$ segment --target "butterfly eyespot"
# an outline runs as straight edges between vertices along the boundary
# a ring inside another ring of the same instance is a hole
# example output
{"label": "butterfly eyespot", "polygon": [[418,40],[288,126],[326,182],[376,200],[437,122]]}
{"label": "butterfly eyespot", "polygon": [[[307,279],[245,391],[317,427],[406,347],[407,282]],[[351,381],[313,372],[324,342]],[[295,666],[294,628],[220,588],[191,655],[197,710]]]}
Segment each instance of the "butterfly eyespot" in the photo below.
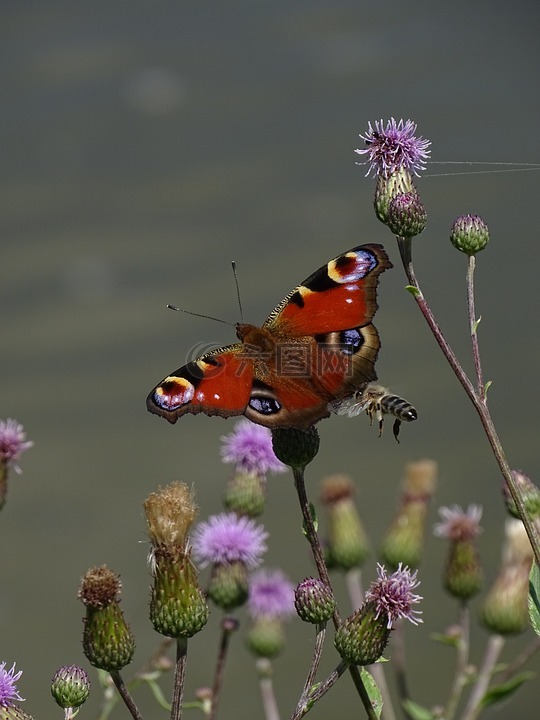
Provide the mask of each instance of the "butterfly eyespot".
{"label": "butterfly eyespot", "polygon": [[272,415],[277,413],[281,410],[281,406],[274,398],[260,397],[252,397],[249,402],[249,407],[256,412],[265,415]]}
{"label": "butterfly eyespot", "polygon": [[364,342],[364,338],[357,328],[345,330],[340,332],[339,337],[342,352],[348,355],[352,355],[356,354]]}
{"label": "butterfly eyespot", "polygon": [[369,273],[377,264],[377,260],[372,252],[364,250],[346,253],[328,263],[328,276],[335,282],[340,284],[353,283],[361,279]]}
{"label": "butterfly eyespot", "polygon": [[156,388],[153,397],[155,403],[159,407],[169,411],[173,411],[188,403],[193,399],[195,390],[194,385],[184,378],[173,378],[169,377],[163,381],[161,385]]}

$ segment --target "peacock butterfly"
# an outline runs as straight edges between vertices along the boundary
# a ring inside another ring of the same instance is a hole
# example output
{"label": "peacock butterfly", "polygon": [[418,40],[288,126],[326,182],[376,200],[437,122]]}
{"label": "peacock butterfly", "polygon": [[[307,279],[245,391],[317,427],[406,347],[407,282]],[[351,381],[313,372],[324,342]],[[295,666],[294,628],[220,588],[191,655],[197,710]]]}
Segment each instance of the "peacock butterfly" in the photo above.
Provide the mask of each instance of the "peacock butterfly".
{"label": "peacock butterfly", "polygon": [[244,415],[254,422],[270,428],[283,427],[307,428],[330,415],[329,404],[363,390],[369,382],[376,380],[375,363],[380,346],[379,334],[371,321],[377,309],[376,294],[379,274],[392,266],[383,247],[377,244],[364,244],[356,247],[336,257],[314,272],[288,295],[269,315],[262,327],[241,323],[236,324],[236,334],[240,342],[210,351],[171,373],[150,392],[147,399],[147,409],[174,424],[184,413],[229,416]]}

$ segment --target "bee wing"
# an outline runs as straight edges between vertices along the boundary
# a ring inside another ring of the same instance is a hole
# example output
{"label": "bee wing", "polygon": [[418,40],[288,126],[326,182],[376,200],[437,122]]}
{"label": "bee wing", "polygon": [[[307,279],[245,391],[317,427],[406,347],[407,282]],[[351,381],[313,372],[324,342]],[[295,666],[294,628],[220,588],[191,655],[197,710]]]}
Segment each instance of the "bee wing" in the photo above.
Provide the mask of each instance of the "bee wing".
{"label": "bee wing", "polygon": [[339,415],[346,415],[349,417],[354,417],[366,410],[369,404],[369,400],[363,400],[361,394],[353,393],[355,394],[330,402],[328,405],[328,409],[332,412]]}

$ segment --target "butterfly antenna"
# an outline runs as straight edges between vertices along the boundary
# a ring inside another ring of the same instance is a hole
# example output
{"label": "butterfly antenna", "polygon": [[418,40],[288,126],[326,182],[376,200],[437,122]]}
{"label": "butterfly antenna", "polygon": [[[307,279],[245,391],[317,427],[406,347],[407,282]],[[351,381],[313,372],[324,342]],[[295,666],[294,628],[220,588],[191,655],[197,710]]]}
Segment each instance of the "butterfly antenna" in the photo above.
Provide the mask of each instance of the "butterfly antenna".
{"label": "butterfly antenna", "polygon": [[235,327],[235,324],[222,319],[207,315],[194,312],[181,308],[175,306],[167,303],[167,308],[176,311],[184,312],[184,313],[203,318],[212,320],[217,322]]}
{"label": "butterfly antenna", "polygon": [[239,289],[239,285],[235,261],[232,261],[231,264],[234,278],[235,282],[237,297],[239,308],[241,321],[244,322],[243,310],[242,306],[240,293]]}

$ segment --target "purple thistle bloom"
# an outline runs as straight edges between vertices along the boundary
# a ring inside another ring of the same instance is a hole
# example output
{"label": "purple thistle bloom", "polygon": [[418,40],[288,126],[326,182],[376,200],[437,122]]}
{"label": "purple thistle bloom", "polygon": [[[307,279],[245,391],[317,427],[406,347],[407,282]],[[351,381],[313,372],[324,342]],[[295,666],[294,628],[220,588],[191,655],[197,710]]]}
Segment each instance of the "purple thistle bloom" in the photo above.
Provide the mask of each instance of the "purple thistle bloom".
{"label": "purple thistle bloom", "polygon": [[6,663],[2,662],[0,665],[0,707],[10,707],[13,700],[23,701],[24,700],[19,694],[15,685],[21,676],[23,671],[15,672],[15,662],[9,671],[5,670]]}
{"label": "purple thistle bloom", "polygon": [[366,147],[362,149],[356,149],[355,152],[362,155],[366,155],[369,166],[366,176],[371,173],[388,177],[397,170],[404,168],[418,176],[420,170],[425,170],[425,164],[430,154],[428,148],[431,142],[421,137],[415,137],[417,125],[411,120],[404,121],[391,118],[385,125],[383,120],[375,121],[375,128],[368,122],[368,132],[359,135],[366,142]]}
{"label": "purple thistle bloom", "polygon": [[248,609],[251,616],[255,619],[259,617],[272,617],[285,619],[295,613],[294,601],[295,597],[295,588],[282,571],[262,569],[256,572],[250,578],[249,586]]}
{"label": "purple thistle bloom", "polygon": [[224,513],[210,517],[206,522],[199,523],[192,535],[193,553],[195,558],[203,567],[210,564],[227,564],[235,562],[243,562],[248,569],[253,569],[261,563],[262,556],[267,549],[265,541],[268,537],[268,534],[261,525],[257,525],[252,519],[245,517],[239,517],[233,513],[227,514]]}
{"label": "purple thistle bloom", "polygon": [[451,507],[441,507],[438,511],[442,521],[434,526],[434,533],[436,536],[453,540],[471,540],[477,536],[482,530],[479,524],[482,516],[482,507],[472,503],[465,512],[458,504]]}
{"label": "purple thistle bloom", "polygon": [[6,421],[0,420],[0,462],[11,464],[16,472],[20,474],[21,470],[16,463],[22,453],[33,445],[33,441],[26,441],[26,434],[22,426],[16,420],[8,419]]}
{"label": "purple thistle bloom", "polygon": [[239,471],[260,475],[264,475],[269,471],[277,473],[286,471],[287,467],[276,458],[272,446],[272,438],[271,431],[246,419],[237,423],[232,433],[222,437],[223,444],[221,450],[221,455],[224,462],[229,463],[235,463]]}
{"label": "purple thistle bloom", "polygon": [[366,601],[374,601],[376,609],[376,617],[387,616],[387,628],[391,629],[393,622],[400,618],[407,619],[416,625],[423,620],[416,616],[422,612],[412,608],[413,604],[419,602],[423,597],[413,594],[412,590],[421,583],[416,579],[417,571],[412,573],[406,566],[403,570],[401,562],[397,570],[388,577],[385,567],[378,563],[378,580],[372,584],[366,594]]}

